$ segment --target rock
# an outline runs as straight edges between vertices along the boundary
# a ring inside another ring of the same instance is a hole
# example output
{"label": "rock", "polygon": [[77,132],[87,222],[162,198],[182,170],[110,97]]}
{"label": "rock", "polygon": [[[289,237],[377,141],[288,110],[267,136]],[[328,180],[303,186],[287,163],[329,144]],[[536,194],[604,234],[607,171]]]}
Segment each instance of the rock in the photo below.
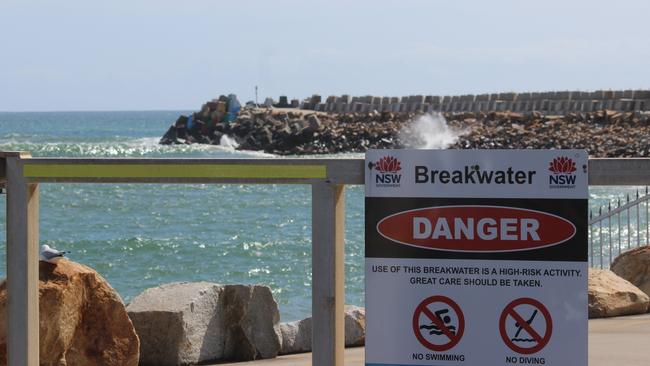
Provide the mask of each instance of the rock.
{"label": "rock", "polygon": [[589,318],[608,317],[623,315],[637,314],[646,313],[650,304],[650,298],[644,293],[632,284],[624,279],[619,277],[611,271],[589,268],[588,303],[588,312]]}
{"label": "rock", "polygon": [[352,305],[345,305],[345,346],[363,346],[365,343],[365,308]]}
{"label": "rock", "polygon": [[317,116],[313,114],[308,116],[308,120],[309,126],[312,130],[318,130],[321,126],[321,122]]}
{"label": "rock", "polygon": [[224,353],[224,359],[240,361],[273,358],[277,356],[281,347],[279,323],[280,316],[277,304],[273,298],[270,288],[266,286],[254,285],[226,285],[225,290],[225,305],[223,310],[227,335]]}
{"label": "rock", "polygon": [[[530,106],[525,113],[509,112],[502,108],[488,112],[484,109],[476,112],[441,112],[449,126],[458,136],[457,141],[448,148],[455,149],[491,149],[495,148],[538,149],[583,148],[593,157],[650,157],[650,144],[638,137],[650,135],[650,114],[599,110],[594,112],[548,115],[533,111]],[[349,152],[360,152],[375,148],[402,148],[410,142],[399,138],[400,131],[404,131],[420,113],[412,113],[416,104],[402,110],[382,107],[382,113],[367,112],[370,104],[358,101],[335,114],[311,113],[294,113],[266,108],[247,107],[239,112],[226,115],[219,111],[219,103],[227,103],[228,97],[223,96],[216,104],[216,110],[212,111],[214,101],[208,103],[211,119],[203,120],[223,124],[223,133],[243,139],[253,136],[247,143],[240,145],[238,149],[261,150],[280,155]],[[212,125],[207,125],[199,131],[194,127],[188,131],[186,117],[176,121],[176,139],[171,131],[159,141],[163,144],[188,143],[217,143],[211,135]],[[322,110],[324,105],[315,98],[313,103],[309,98],[305,102],[302,108]],[[539,110],[550,114],[548,107],[538,106]],[[292,133],[287,134],[280,131],[287,125]],[[271,131],[273,139],[271,141],[265,127]],[[193,114],[196,120],[203,118],[198,114]],[[279,113],[287,116],[280,119]]]}
{"label": "rock", "polygon": [[177,133],[177,129],[173,124],[163,136],[159,142],[159,144],[165,145],[178,144],[177,137],[178,139]]}
{"label": "rock", "polygon": [[174,283],[148,289],[133,299],[127,308],[141,342],[140,353],[140,365],[161,365],[179,365],[220,359],[224,352],[224,335],[223,314],[223,286],[206,282]]}
{"label": "rock", "polygon": [[650,246],[644,246],[621,253],[614,261],[611,266],[611,270],[619,276],[630,282],[646,294],[650,296]]}
{"label": "rock", "polygon": [[[307,352],[311,351],[312,322],[312,318],[310,317],[299,321],[289,322],[280,324],[280,328],[282,340],[282,348],[279,354],[286,354]],[[346,305],[344,310],[345,314],[345,343],[346,347],[363,346],[365,343],[365,309],[361,307],[350,305]]]}
{"label": "rock", "polygon": [[[98,273],[89,267],[64,259],[55,264],[39,262],[39,297],[40,325],[39,329],[40,365],[116,365],[137,366],[139,357],[139,340],[120,297]],[[6,305],[7,295],[5,281],[0,286],[0,364],[6,364]]]}
{"label": "rock", "polygon": [[279,310],[269,288],[265,286],[245,285],[222,285],[205,282],[194,283],[173,283],[146,290],[135,298],[127,308],[141,340],[141,365],[179,365],[221,360],[235,360],[240,361],[275,357],[280,349]]}
{"label": "rock", "polygon": [[280,354],[287,354],[308,352],[311,351],[312,321],[311,317],[298,321],[284,323],[280,323],[280,327],[282,343]]}

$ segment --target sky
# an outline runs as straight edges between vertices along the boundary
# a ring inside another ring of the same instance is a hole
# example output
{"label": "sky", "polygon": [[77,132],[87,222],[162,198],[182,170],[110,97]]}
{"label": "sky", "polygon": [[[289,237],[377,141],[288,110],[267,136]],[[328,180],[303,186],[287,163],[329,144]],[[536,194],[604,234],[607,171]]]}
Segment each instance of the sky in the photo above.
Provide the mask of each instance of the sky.
{"label": "sky", "polygon": [[236,93],[242,102],[254,99],[254,87],[258,86],[260,103],[266,96],[302,99],[313,94],[398,96],[418,94],[439,95],[516,91],[627,89],[650,89],[650,32],[646,23],[650,8],[649,0],[537,0],[446,1],[386,0],[118,0],[102,1],[80,0],[0,0],[0,111],[143,110],[196,110],[206,101],[223,94]]}

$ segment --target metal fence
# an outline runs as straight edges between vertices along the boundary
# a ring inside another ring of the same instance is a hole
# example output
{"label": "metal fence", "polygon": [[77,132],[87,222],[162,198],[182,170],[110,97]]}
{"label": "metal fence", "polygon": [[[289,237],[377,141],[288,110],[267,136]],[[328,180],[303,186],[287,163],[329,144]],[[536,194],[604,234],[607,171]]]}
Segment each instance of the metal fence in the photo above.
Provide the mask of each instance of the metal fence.
{"label": "metal fence", "polygon": [[591,267],[609,268],[613,261],[621,252],[647,244],[650,238],[650,196],[647,185],[643,193],[637,189],[636,194],[626,194],[623,199],[619,198],[611,201],[605,206],[600,206],[597,211],[590,209],[589,216],[589,255]]}

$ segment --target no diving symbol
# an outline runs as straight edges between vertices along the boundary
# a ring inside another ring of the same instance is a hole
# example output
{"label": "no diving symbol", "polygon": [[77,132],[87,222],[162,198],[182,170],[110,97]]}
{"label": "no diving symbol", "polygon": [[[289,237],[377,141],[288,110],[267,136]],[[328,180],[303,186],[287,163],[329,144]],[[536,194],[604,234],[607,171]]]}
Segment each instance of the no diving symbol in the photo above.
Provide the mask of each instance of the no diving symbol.
{"label": "no diving symbol", "polygon": [[460,308],[454,301],[447,297],[438,295],[427,298],[420,303],[415,310],[412,324],[414,333],[419,342],[424,346],[432,351],[441,352],[452,348],[459,342],[463,335],[464,329],[464,316]]}
{"label": "no diving symbol", "polygon": [[501,336],[505,344],[512,350],[521,354],[530,354],[538,352],[548,344],[552,334],[552,321],[550,313],[543,304],[536,300],[529,298],[521,298],[515,300],[508,304],[502,312],[499,323],[499,328]]}

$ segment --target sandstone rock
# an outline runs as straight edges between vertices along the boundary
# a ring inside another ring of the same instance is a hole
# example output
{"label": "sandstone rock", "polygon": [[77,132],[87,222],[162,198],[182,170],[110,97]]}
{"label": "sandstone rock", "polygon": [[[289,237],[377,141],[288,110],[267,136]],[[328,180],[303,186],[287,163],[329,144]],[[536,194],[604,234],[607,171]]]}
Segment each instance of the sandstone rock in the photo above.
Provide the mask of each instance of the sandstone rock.
{"label": "sandstone rock", "polygon": [[632,284],[624,279],[619,277],[610,270],[589,269],[588,302],[588,310],[589,318],[607,317],[625,315],[645,313],[650,305],[650,298],[644,293]]}
{"label": "sandstone rock", "polygon": [[641,290],[646,294],[650,296],[650,246],[644,246],[621,253],[614,261],[611,266],[611,270],[619,276],[630,282]]}
{"label": "sandstone rock", "polygon": [[345,305],[345,346],[363,346],[365,343],[365,308],[352,305]]}
{"label": "sandstone rock", "polygon": [[[67,260],[61,260],[56,264],[39,262],[40,365],[78,365],[91,366],[96,365],[137,366],[139,357],[139,340],[120,297],[98,273],[90,268]],[[6,364],[6,281],[0,284],[0,364]]]}
{"label": "sandstone rock", "polygon": [[[280,324],[280,328],[282,340],[282,348],[279,354],[286,354],[307,352],[311,351],[312,318],[310,317],[299,321],[289,322]],[[345,305],[345,346],[363,346],[365,343],[365,309],[361,307],[350,305]]]}
{"label": "sandstone rock", "polygon": [[280,349],[279,310],[269,288],[265,286],[245,285],[222,285],[205,282],[195,283],[173,283],[146,290],[135,298],[127,308],[141,339],[141,365],[179,365],[218,360],[251,360],[276,357]]}

